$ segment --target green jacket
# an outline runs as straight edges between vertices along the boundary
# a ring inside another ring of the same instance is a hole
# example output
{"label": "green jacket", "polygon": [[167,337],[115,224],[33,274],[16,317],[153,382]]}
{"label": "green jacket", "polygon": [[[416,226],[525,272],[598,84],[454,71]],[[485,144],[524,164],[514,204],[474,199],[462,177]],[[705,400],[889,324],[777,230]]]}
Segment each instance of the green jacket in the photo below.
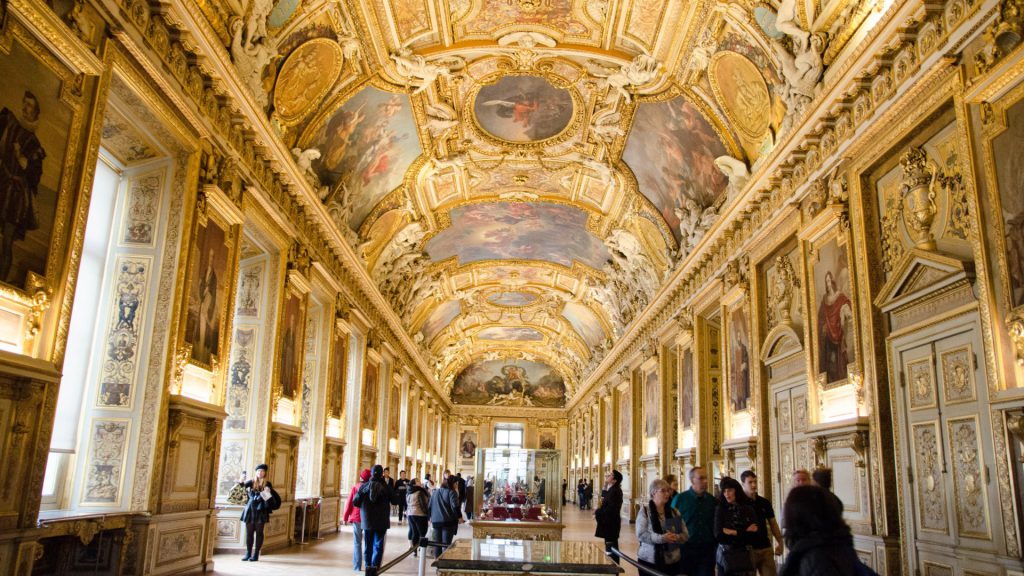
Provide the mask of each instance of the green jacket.
{"label": "green jacket", "polygon": [[707,492],[699,496],[691,488],[676,495],[671,502],[671,506],[679,511],[686,525],[689,536],[688,543],[692,545],[701,544],[715,543],[714,530],[714,519],[717,502],[714,496]]}

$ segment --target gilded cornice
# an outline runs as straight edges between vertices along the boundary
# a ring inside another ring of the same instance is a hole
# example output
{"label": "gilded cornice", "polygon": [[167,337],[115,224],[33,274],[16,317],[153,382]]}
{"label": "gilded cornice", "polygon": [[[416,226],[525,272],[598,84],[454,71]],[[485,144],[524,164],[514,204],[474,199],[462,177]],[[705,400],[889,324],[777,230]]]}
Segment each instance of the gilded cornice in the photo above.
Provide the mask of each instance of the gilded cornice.
{"label": "gilded cornice", "polygon": [[[212,127],[210,131],[226,150],[232,150],[242,175],[251,180],[295,227],[314,259],[322,263],[347,289],[346,297],[351,301],[368,302],[366,313],[374,325],[387,328],[387,337],[402,353],[402,360],[417,367],[423,380],[434,382],[425,363],[395,314],[377,290],[365,269],[332,223],[326,211],[293,161],[279,162],[273,158],[290,158],[290,154],[257,107],[239,78],[224,46],[209,40],[218,37],[192,0],[184,0],[171,6],[165,17],[156,13],[150,5],[139,0],[119,0],[120,5],[136,28],[135,32],[155,55],[163,60],[185,94],[199,109],[198,125]],[[140,62],[148,62],[151,56],[140,52],[131,37],[123,38],[127,47]],[[167,95],[187,115],[192,106],[185,105],[177,90],[167,90]],[[229,103],[237,106],[242,116],[236,115]],[[163,75],[148,67],[154,78]],[[195,49],[188,50],[182,42],[191,43]],[[196,59],[202,66],[187,63]],[[171,40],[180,35],[183,42]]]}
{"label": "gilded cornice", "polygon": [[[739,251],[747,250],[755,232],[780,221],[780,212],[785,205],[798,201],[806,193],[805,184],[832,165],[861,128],[878,121],[874,111],[886,106],[901,94],[900,87],[916,84],[954,64],[952,60],[942,56],[950,46],[958,45],[971,32],[957,27],[980,10],[981,4],[966,9],[963,0],[950,0],[943,9],[919,14],[918,5],[911,3],[894,4],[881,18],[872,32],[872,41],[857,46],[856,58],[844,58],[837,71],[828,73],[822,95],[814,100],[812,108],[756,170],[741,198],[727,206],[716,225],[662,287],[647,308],[637,317],[598,367],[590,373],[566,406],[572,410],[625,361],[635,357],[650,335],[654,334],[708,282],[721,273],[730,258]],[[857,62],[860,73],[849,72]]]}

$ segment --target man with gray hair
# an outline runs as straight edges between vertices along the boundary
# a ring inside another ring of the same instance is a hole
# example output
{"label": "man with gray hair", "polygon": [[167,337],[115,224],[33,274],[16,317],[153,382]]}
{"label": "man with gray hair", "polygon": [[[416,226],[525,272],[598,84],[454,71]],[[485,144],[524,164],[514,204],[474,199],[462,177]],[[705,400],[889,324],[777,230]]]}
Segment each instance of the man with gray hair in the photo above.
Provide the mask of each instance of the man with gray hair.
{"label": "man with gray hair", "polygon": [[671,506],[680,512],[686,525],[689,538],[683,546],[683,573],[689,576],[714,576],[717,544],[714,534],[714,520],[717,501],[707,490],[708,474],[703,467],[697,466],[689,471],[690,488],[674,497]]}

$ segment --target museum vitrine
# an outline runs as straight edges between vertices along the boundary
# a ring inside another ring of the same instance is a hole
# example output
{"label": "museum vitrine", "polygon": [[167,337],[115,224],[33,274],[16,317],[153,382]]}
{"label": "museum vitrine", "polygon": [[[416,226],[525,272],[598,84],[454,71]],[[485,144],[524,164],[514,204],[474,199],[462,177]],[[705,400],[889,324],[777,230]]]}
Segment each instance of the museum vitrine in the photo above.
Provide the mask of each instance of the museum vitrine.
{"label": "museum vitrine", "polygon": [[476,483],[478,487],[474,494],[474,509],[478,511],[473,522],[474,537],[504,537],[543,540],[559,540],[562,532],[560,493],[562,478],[559,450],[486,448],[477,450],[476,469]]}

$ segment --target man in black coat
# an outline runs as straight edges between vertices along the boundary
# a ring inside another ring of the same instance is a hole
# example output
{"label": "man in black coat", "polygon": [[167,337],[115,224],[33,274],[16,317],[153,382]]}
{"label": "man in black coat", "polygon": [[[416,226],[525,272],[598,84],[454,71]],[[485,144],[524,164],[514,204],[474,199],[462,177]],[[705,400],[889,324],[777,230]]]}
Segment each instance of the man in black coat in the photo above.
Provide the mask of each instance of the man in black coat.
{"label": "man in black coat", "polygon": [[612,548],[618,549],[619,545],[618,541],[619,537],[621,524],[620,513],[623,501],[623,494],[621,488],[622,474],[616,470],[612,470],[606,477],[605,487],[602,491],[600,506],[593,512],[597,524],[595,536],[604,539],[606,552],[615,562],[619,563],[619,557],[611,552]]}
{"label": "man in black coat", "polygon": [[364,483],[358,490],[354,499],[354,504],[360,508],[361,526],[363,530],[364,550],[363,557],[367,567],[379,568],[382,560],[386,534],[390,526],[390,516],[392,496],[384,476],[384,468],[378,464],[372,468],[370,481]]}

